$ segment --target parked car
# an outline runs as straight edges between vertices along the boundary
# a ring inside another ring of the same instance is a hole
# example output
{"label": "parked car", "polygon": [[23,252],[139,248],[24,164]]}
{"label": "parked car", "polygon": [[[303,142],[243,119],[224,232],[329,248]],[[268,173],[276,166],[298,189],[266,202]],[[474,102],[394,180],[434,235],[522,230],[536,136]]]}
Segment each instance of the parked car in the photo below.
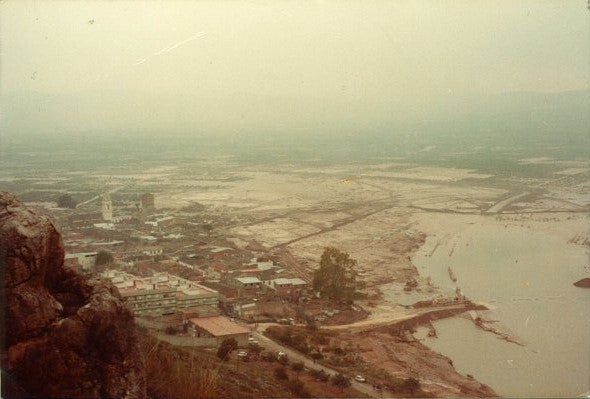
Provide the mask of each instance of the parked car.
{"label": "parked car", "polygon": [[245,351],[239,351],[237,355],[239,359],[240,358],[244,358],[248,356],[248,353]]}
{"label": "parked car", "polygon": [[367,381],[366,380],[362,375],[357,375],[353,378],[358,382],[359,382],[363,383]]}

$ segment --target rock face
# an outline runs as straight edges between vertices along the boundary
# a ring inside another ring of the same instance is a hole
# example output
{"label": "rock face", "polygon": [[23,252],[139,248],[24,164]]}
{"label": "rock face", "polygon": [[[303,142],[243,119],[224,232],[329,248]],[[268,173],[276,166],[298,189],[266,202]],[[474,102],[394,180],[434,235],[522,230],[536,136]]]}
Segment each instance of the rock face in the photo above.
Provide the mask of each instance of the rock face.
{"label": "rock face", "polygon": [[10,194],[0,191],[0,292],[2,369],[2,398],[36,397],[43,398],[146,398],[143,358],[140,351],[132,313],[124,304],[115,287],[104,281],[90,279],[63,265],[64,251],[61,236],[49,220],[32,212]]}
{"label": "rock face", "polygon": [[584,288],[590,288],[590,278],[584,278],[574,283],[574,286]]}

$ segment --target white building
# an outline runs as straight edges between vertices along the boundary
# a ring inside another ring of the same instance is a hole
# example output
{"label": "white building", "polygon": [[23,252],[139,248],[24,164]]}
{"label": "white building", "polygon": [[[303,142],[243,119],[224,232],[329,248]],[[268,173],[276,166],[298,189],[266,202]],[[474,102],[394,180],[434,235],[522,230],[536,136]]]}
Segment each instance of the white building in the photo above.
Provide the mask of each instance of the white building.
{"label": "white building", "polygon": [[102,277],[109,278],[118,289],[121,295],[136,315],[160,315],[174,313],[183,309],[206,306],[207,307],[217,308],[220,294],[216,291],[192,281],[164,272],[156,273],[150,277],[139,277],[119,270],[109,270],[101,274]]}
{"label": "white building", "polygon": [[111,222],[112,220],[113,222],[113,215],[112,204],[110,196],[108,192],[102,195],[102,216],[103,220]]}
{"label": "white building", "polygon": [[98,252],[86,252],[84,253],[69,253],[65,255],[66,263],[69,263],[68,260],[76,260],[78,264],[82,267],[83,270],[89,270],[93,268],[96,262],[96,259]]}
{"label": "white building", "polygon": [[143,254],[153,256],[161,255],[163,253],[163,249],[160,247],[146,247],[141,250],[141,251]]}

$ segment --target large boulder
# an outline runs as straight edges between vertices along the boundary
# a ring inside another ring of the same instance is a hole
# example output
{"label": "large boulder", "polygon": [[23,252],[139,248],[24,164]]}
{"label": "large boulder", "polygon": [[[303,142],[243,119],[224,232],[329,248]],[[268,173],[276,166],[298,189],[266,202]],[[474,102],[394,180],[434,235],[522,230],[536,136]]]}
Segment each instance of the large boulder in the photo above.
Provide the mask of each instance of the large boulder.
{"label": "large boulder", "polygon": [[582,288],[590,288],[590,278],[584,278],[574,283],[574,286]]}
{"label": "large boulder", "polygon": [[0,291],[2,370],[2,397],[9,398],[35,397],[46,398],[146,398],[144,366],[132,313],[122,301],[117,289],[108,282],[89,278],[63,265],[64,251],[61,237],[50,220],[31,211],[9,193],[0,192]]}

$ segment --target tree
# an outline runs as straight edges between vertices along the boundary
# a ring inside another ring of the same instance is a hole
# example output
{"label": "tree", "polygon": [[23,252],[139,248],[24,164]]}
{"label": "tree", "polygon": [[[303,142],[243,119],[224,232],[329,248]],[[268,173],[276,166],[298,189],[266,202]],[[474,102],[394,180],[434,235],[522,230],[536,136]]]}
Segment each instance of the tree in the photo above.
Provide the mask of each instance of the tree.
{"label": "tree", "polygon": [[322,369],[310,369],[309,374],[314,378],[321,381],[326,382],[330,379],[330,375],[327,373]]}
{"label": "tree", "polygon": [[332,377],[332,384],[342,389],[349,387],[351,384],[350,378],[347,377],[339,373],[340,374],[337,374]]}
{"label": "tree", "polygon": [[302,362],[295,362],[291,364],[291,366],[292,370],[298,373],[304,370],[304,363]]}
{"label": "tree", "polygon": [[317,331],[318,329],[317,323],[315,319],[312,315],[309,315],[304,312],[301,312],[299,316],[306,322],[306,328],[310,331]]}
{"label": "tree", "polygon": [[255,343],[249,346],[250,352],[257,354],[259,354],[261,353],[263,349],[259,344]]}
{"label": "tree", "polygon": [[420,388],[420,382],[416,378],[410,377],[406,379],[405,379],[402,386],[404,392],[408,392],[413,396]]}
{"label": "tree", "polygon": [[288,376],[284,367],[282,366],[280,366],[275,368],[274,373],[275,377],[280,380],[284,380],[288,379]]}
{"label": "tree", "polygon": [[293,378],[288,381],[287,385],[288,387],[291,391],[297,398],[308,398],[312,397],[311,393],[308,391],[304,384],[300,379],[296,378]]}
{"label": "tree", "polygon": [[262,355],[261,354],[263,360],[269,362],[274,362],[276,359],[276,355],[272,352],[268,351],[270,352],[263,352]]}
{"label": "tree", "polygon": [[223,340],[217,351],[217,355],[220,359],[225,361],[228,360],[228,357],[231,352],[237,348],[237,341],[233,338],[228,338]]}
{"label": "tree", "polygon": [[289,360],[288,360],[287,356],[279,356],[277,360],[281,365],[286,366],[289,364]]}
{"label": "tree", "polygon": [[170,326],[169,326],[165,328],[165,333],[169,335],[176,335],[178,331],[174,327]]}
{"label": "tree", "polygon": [[321,352],[317,351],[313,351],[310,356],[314,361],[315,362],[324,358],[323,354]]}
{"label": "tree", "polygon": [[58,207],[63,208],[68,208],[75,209],[77,204],[70,194],[64,194],[59,197],[57,201]]}
{"label": "tree", "polygon": [[106,265],[112,263],[113,263],[114,259],[112,254],[111,253],[107,251],[102,250],[97,253],[97,255],[95,261],[95,265],[98,266]]}
{"label": "tree", "polygon": [[350,301],[354,299],[356,291],[364,286],[362,282],[357,281],[357,273],[355,269],[357,265],[357,260],[350,258],[349,254],[341,251],[333,247],[326,247],[322,255],[320,262],[320,267],[314,272],[313,281],[313,288],[323,296],[335,300],[345,300]]}

